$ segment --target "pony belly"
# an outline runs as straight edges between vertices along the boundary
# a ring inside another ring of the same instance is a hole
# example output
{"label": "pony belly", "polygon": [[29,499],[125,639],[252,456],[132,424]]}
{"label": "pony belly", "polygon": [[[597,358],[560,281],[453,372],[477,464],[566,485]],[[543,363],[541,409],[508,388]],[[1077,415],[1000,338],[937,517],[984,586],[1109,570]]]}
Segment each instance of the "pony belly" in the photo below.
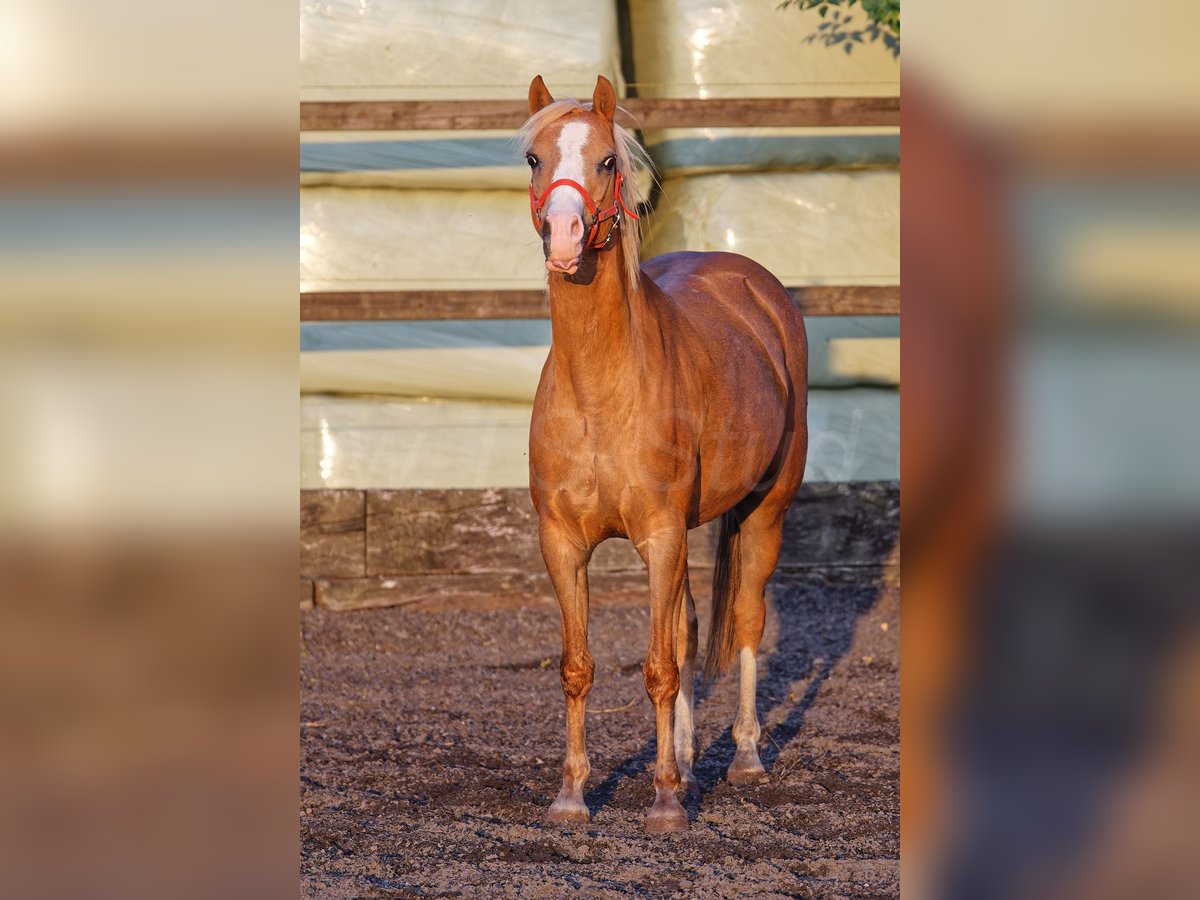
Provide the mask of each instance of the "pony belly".
{"label": "pony belly", "polygon": [[785,449],[782,434],[764,435],[759,441],[744,440],[739,444],[741,452],[713,452],[701,455],[698,518],[701,523],[714,519],[746,498],[750,494],[770,486],[780,469]]}

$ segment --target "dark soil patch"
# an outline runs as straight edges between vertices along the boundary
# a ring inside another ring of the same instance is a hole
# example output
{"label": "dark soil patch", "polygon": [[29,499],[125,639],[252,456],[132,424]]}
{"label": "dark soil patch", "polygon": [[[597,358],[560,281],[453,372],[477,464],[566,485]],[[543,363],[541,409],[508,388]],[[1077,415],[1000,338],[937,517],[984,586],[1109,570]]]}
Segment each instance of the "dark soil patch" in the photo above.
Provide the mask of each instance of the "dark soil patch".
{"label": "dark soil patch", "polygon": [[[439,612],[387,609],[335,614],[317,608],[302,612],[301,805],[303,893],[313,897],[556,897],[564,896],[879,897],[899,895],[899,591],[880,584],[876,569],[855,580],[812,573],[777,580],[760,662],[759,711],[764,727],[761,752],[769,777],[756,787],[736,788],[722,779],[733,752],[729,734],[736,694],[736,676],[727,675],[697,693],[700,799],[686,802],[692,822],[687,834],[648,837],[640,829],[652,798],[653,718],[642,684],[641,663],[648,636],[648,614],[640,598],[594,598],[590,631],[597,678],[589,703],[588,742],[592,771],[586,796],[594,816],[588,827],[548,827],[542,819],[559,786],[565,715],[558,680],[558,612],[541,607]],[[702,629],[706,626],[705,597],[698,596]]]}

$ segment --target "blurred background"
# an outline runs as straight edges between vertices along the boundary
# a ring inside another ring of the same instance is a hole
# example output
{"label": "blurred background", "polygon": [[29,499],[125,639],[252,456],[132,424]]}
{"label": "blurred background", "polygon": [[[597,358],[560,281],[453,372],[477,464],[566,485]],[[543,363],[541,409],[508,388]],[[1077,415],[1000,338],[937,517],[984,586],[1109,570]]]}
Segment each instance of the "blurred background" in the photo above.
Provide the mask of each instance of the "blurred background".
{"label": "blurred background", "polygon": [[[8,1],[0,10],[0,411],[3,713],[0,821],[6,880],[20,896],[294,893],[296,832],[295,546],[297,433],[301,486],[419,484],[421,478],[504,485],[524,472],[495,449],[436,467],[405,436],[459,423],[496,449],[519,433],[545,332],[539,321],[382,326],[297,324],[295,233],[301,231],[301,291],[412,290],[448,268],[422,268],[365,239],[382,232],[431,248],[431,214],[414,223],[402,210],[424,203],[511,244],[478,275],[514,291],[540,270],[518,171],[488,135],[316,134],[295,138],[298,29],[302,99],[432,98],[429,85],[458,86],[451,98],[523,97],[529,78],[455,17],[457,4],[357,4],[353,14],[387,16],[365,31],[421,29],[427,54],[352,44],[340,4],[283,4]],[[1200,136],[1195,7],[1177,2],[951,3],[909,0],[904,9],[904,508],[903,889],[914,896],[1195,897],[1200,740],[1195,571],[1200,480],[1196,434]],[[716,208],[736,222],[742,198],[797,211],[763,227],[802,228],[821,253],[782,258],[742,219],[732,238],[794,285],[896,285],[894,243],[873,238],[895,224],[896,134],[851,132],[830,142],[809,134],[650,133],[663,184],[650,220],[652,246],[729,246],[686,210]],[[524,61],[531,40],[552,91],[583,94],[600,71],[631,95],[697,97],[728,80],[775,97],[773,67],[787,60],[825,95],[895,91],[890,44],[811,11],[737,52],[718,16],[767,17],[776,4],[629,3],[626,18],[599,4],[567,4],[509,29]],[[884,478],[895,465],[895,319],[829,322],[814,372],[827,399],[809,477]],[[812,70],[813,43],[835,48],[842,69]],[[453,35],[454,73],[436,65],[439,34]],[[329,249],[365,221],[355,255]],[[508,15],[491,9],[480,35]],[[294,355],[302,346],[299,412]]]}
{"label": "blurred background", "polygon": [[0,4],[0,504],[0,850],[6,894],[30,897],[231,896],[294,892],[296,719],[294,601],[296,512],[295,111],[297,21],[291,4],[107,2],[8,0]]}
{"label": "blurred background", "polygon": [[903,236],[905,373],[904,393],[902,870],[905,893],[949,897],[1189,897],[1200,889],[1195,863],[1200,835],[1187,814],[1200,787],[1200,673],[1194,564],[1200,531],[1200,429],[1195,398],[1200,381],[1200,242],[1200,84],[1190,37],[1199,22],[1195,7],[1180,3],[961,4],[905,3]]}

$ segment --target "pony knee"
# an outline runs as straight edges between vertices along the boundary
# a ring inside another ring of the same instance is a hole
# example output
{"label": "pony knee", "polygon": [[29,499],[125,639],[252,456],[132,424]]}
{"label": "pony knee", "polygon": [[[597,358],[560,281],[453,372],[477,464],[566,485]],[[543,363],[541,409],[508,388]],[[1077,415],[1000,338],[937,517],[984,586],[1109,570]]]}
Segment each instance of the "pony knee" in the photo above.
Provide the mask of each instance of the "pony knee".
{"label": "pony knee", "polygon": [[568,699],[578,699],[586,696],[592,684],[594,675],[594,661],[587,649],[580,652],[564,655],[560,665],[560,673],[563,690]]}
{"label": "pony knee", "polygon": [[644,682],[647,693],[652,701],[657,706],[665,702],[673,702],[678,693],[680,686],[679,669],[674,659],[657,659],[648,657],[643,668]]}

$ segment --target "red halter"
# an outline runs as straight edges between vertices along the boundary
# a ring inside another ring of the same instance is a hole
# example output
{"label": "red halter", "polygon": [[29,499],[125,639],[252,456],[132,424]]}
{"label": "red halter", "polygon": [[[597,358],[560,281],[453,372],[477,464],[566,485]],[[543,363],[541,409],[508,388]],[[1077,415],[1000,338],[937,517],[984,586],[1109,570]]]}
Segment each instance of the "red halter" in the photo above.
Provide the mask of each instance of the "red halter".
{"label": "red halter", "polygon": [[624,202],[621,195],[622,175],[618,170],[615,177],[614,202],[601,211],[582,185],[572,179],[560,179],[549,185],[539,199],[535,193],[532,182],[529,186],[531,218],[536,231],[542,233],[541,215],[549,196],[554,189],[561,186],[568,186],[577,191],[583,198],[593,219],[590,229],[584,244],[585,249],[606,249],[619,222],[614,223],[601,243],[593,243],[601,223],[611,218],[618,217],[622,210],[633,219],[640,218]]}

